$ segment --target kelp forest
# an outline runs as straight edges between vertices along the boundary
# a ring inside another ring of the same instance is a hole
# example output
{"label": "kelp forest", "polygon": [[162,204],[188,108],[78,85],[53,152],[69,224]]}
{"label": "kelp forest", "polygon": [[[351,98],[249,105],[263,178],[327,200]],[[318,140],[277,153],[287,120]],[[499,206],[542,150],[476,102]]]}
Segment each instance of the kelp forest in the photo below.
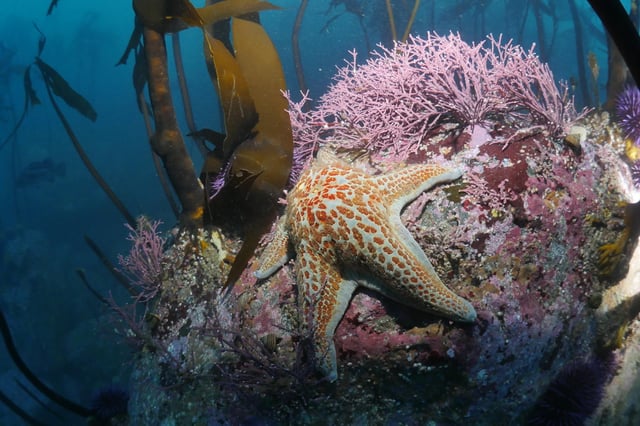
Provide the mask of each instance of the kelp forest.
{"label": "kelp forest", "polygon": [[33,0],[4,6],[0,21],[0,175],[2,203],[0,227],[0,424],[58,425],[431,424],[614,425],[640,422],[640,247],[640,18],[637,1],[571,0],[325,0],[137,0],[99,4],[70,0]]}

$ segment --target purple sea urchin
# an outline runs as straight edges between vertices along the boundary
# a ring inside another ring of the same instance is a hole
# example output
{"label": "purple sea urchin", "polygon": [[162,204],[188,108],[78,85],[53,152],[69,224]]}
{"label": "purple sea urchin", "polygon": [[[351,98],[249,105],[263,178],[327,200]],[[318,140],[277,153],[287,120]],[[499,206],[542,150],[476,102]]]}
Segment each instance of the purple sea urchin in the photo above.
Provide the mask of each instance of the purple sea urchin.
{"label": "purple sea urchin", "polygon": [[116,386],[109,386],[98,391],[96,395],[92,398],[91,405],[91,409],[95,418],[100,421],[104,422],[116,417],[127,414],[128,410],[129,393],[126,389]]}
{"label": "purple sea urchin", "polygon": [[618,117],[618,122],[625,134],[625,136],[633,140],[636,145],[640,145],[640,90],[636,87],[629,87],[622,92],[618,97],[616,101],[616,113]]}
{"label": "purple sea urchin", "polygon": [[595,359],[587,361],[573,363],[564,368],[549,385],[547,389],[540,397],[534,407],[527,424],[539,426],[551,426],[555,425],[570,426],[577,426],[584,425],[586,421],[596,411],[604,392],[604,387],[610,378],[613,364],[610,359]]}

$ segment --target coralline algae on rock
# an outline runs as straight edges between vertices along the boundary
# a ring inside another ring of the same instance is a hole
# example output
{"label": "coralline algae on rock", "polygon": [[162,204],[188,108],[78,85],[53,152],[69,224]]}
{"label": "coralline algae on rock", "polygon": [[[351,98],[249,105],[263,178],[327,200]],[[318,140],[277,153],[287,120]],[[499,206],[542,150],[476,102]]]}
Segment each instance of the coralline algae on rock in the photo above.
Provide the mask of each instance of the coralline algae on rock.
{"label": "coralline algae on rock", "polygon": [[[465,170],[464,178],[424,194],[404,210],[403,219],[448,287],[471,302],[479,314],[473,325],[462,325],[403,307],[377,294],[358,291],[338,327],[335,337],[340,374],[336,384],[328,384],[315,374],[308,345],[310,336],[303,329],[296,303],[296,287],[291,263],[267,280],[256,284],[249,269],[229,296],[220,292],[228,266],[223,259],[231,244],[214,232],[194,236],[180,235],[165,256],[166,273],[160,297],[148,308],[144,346],[133,377],[131,414],[136,423],[147,424],[172,420],[177,424],[220,422],[233,424],[253,420],[296,423],[332,422],[401,423],[446,423],[493,424],[497,421],[522,422],[544,389],[571,359],[587,357],[597,349],[596,310],[604,292],[617,276],[602,276],[598,267],[599,246],[615,240],[622,227],[622,208],[613,184],[611,144],[602,144],[607,126],[587,125],[590,134],[580,146],[580,151],[539,134],[528,134],[505,145],[512,132],[503,128],[488,129],[481,143],[463,143],[452,137],[439,139],[418,155],[431,160],[445,157]],[[367,167],[385,169],[389,165],[369,163]]]}

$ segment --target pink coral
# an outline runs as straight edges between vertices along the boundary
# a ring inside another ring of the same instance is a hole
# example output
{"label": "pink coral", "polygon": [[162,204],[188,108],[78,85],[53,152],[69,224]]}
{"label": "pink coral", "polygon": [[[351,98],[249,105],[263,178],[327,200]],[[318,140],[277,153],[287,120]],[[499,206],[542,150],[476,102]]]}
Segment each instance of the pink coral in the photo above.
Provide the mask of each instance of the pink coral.
{"label": "pink coral", "polygon": [[291,113],[294,134],[300,156],[306,155],[322,143],[329,142],[346,149],[363,149],[391,161],[402,161],[417,151],[444,123],[453,122],[464,128],[478,126],[489,128],[489,124],[498,120],[517,123],[544,132],[553,138],[562,136],[577,115],[565,87],[560,91],[548,66],[540,61],[532,48],[526,52],[522,47],[492,36],[477,44],[469,44],[463,41],[458,34],[450,33],[447,37],[428,32],[426,38],[411,37],[407,43],[396,43],[391,50],[381,46],[364,65],[357,65],[357,52],[351,51],[352,60],[339,69],[329,90],[321,99],[315,109],[304,113],[301,106],[307,99],[298,103],[292,102]]}
{"label": "pink coral", "polygon": [[137,225],[135,229],[127,224],[125,225],[130,232],[127,239],[133,244],[127,256],[118,255],[118,261],[124,272],[127,277],[138,292],[138,301],[143,302],[149,301],[157,294],[160,284],[160,278],[162,271],[162,262],[163,248],[166,241],[157,230],[162,221],[152,221],[142,216],[137,219]]}

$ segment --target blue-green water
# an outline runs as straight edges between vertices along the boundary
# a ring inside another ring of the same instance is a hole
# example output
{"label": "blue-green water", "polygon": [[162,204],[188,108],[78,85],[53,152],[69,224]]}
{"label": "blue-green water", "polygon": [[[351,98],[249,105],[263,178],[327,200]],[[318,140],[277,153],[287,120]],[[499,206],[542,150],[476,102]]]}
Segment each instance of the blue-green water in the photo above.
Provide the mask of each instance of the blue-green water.
{"label": "blue-green water", "polygon": [[[111,261],[128,249],[123,217],[96,184],[80,160],[48,100],[41,80],[33,73],[33,86],[43,104],[30,107],[20,129],[0,152],[0,264],[0,308],[4,311],[20,352],[39,377],[61,393],[85,405],[96,390],[112,383],[127,384],[131,351],[116,334],[108,311],[83,285],[76,271],[82,268],[92,285],[103,295],[112,294],[116,301],[126,302],[129,297],[83,240],[86,235],[96,241]],[[0,140],[4,140],[21,116],[25,94],[22,75],[37,53],[39,35],[34,23],[47,38],[42,57],[91,103],[99,117],[92,123],[64,105],[63,110],[93,163],[134,215],[144,214],[163,221],[166,230],[177,222],[165,199],[154,170],[143,119],[138,109],[131,81],[133,58],[124,65],[116,66],[133,29],[134,13],[129,1],[99,2],[61,0],[50,16],[46,16],[48,0],[31,0],[4,4],[0,16]],[[607,46],[604,28],[586,2],[578,2],[579,34],[568,1],[429,1],[420,2],[410,34],[458,32],[466,42],[482,41],[490,32],[528,48],[535,43],[540,60],[548,62],[557,80],[567,80],[579,107],[596,105],[596,92],[604,102],[607,73]],[[365,62],[369,47],[392,45],[391,27],[385,1],[310,1],[298,33],[301,63],[310,98],[317,99],[325,92],[337,67],[343,65],[352,49],[358,50],[358,62]],[[224,131],[217,96],[204,65],[200,30],[190,29],[181,33],[184,62],[197,126]],[[298,99],[299,86],[291,42],[298,2],[273,0],[281,9],[261,12],[261,22],[279,52],[288,88]],[[51,423],[58,422],[18,386],[15,380],[26,383],[4,350],[0,350],[0,390],[30,413]],[[18,186],[18,179],[30,165],[47,159],[64,164],[64,174],[47,171]],[[414,2],[397,0],[391,2],[399,38],[403,33]],[[171,66],[172,89],[181,128],[187,132],[176,79]],[[19,424],[20,420],[0,404],[0,424]],[[595,84],[586,58],[593,53],[600,70]],[[203,162],[194,144],[186,140],[197,171]],[[585,66],[587,82],[579,80],[578,62]]]}

